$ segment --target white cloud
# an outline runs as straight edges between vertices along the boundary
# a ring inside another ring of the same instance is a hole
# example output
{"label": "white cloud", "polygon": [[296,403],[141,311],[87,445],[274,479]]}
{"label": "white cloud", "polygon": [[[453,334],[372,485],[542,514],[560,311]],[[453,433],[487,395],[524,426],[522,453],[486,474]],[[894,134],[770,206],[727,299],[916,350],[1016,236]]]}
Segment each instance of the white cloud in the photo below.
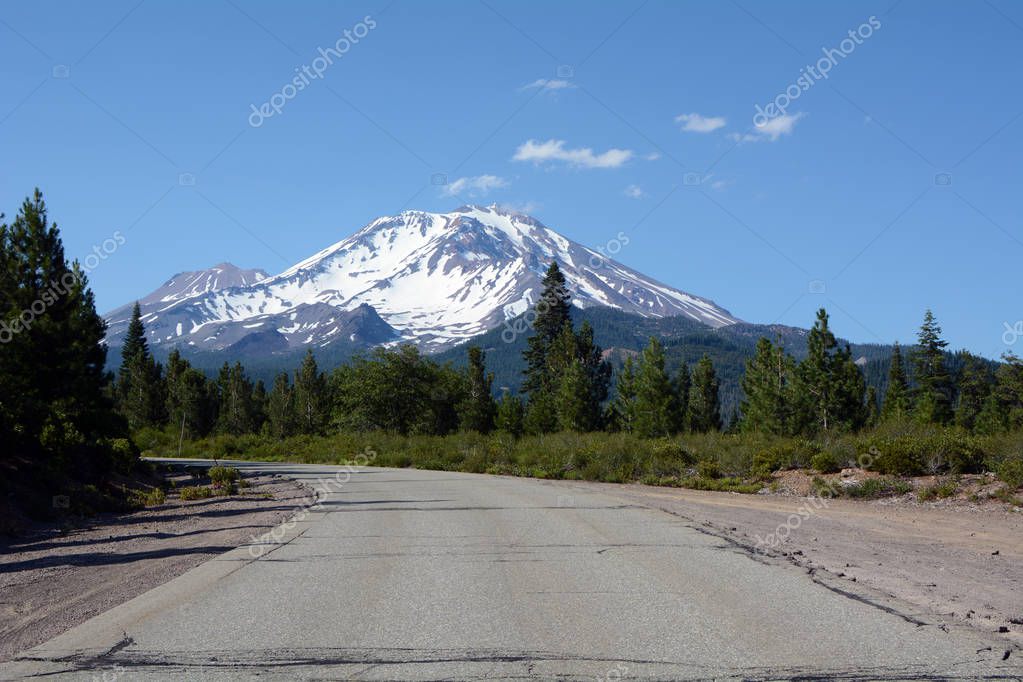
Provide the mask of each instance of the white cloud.
{"label": "white cloud", "polygon": [[687,132],[704,133],[709,133],[726,126],[726,119],[723,117],[706,117],[696,113],[682,114],[675,118],[675,122],[682,125],[682,130]]}
{"label": "white cloud", "polygon": [[759,126],[754,126],[753,132],[740,135],[736,133],[731,135],[731,139],[737,142],[777,141],[782,135],[790,135],[793,131],[797,122],[805,116],[805,112],[799,112],[795,114],[784,114],[771,119]]}
{"label": "white cloud", "polygon": [[571,89],[577,87],[567,80],[557,79],[544,79],[540,78],[519,88],[519,92],[528,90],[537,89],[547,92],[552,92],[565,89]]}
{"label": "white cloud", "polygon": [[517,149],[511,160],[532,162],[536,164],[558,161],[563,162],[571,166],[585,168],[618,168],[632,158],[633,152],[629,150],[613,148],[597,155],[591,148],[570,149],[565,147],[565,141],[553,139],[541,142],[530,139]]}
{"label": "white cloud", "polygon": [[715,190],[720,191],[724,189],[732,183],[724,180],[718,180],[711,183],[711,188]]}
{"label": "white cloud", "polygon": [[653,161],[657,160],[661,158],[661,154],[657,151],[646,154],[644,158],[649,161]]}
{"label": "white cloud", "polygon": [[527,200],[524,202],[514,202],[497,204],[498,208],[508,212],[530,215],[540,209],[542,205],[537,202]]}
{"label": "white cloud", "polygon": [[645,196],[645,192],[637,185],[629,185],[624,191],[625,196],[635,199],[639,199]]}
{"label": "white cloud", "polygon": [[443,186],[442,193],[445,196],[456,196],[464,193],[470,196],[482,196],[487,194],[491,190],[505,187],[509,184],[506,180],[498,176],[485,174],[473,177],[461,177]]}

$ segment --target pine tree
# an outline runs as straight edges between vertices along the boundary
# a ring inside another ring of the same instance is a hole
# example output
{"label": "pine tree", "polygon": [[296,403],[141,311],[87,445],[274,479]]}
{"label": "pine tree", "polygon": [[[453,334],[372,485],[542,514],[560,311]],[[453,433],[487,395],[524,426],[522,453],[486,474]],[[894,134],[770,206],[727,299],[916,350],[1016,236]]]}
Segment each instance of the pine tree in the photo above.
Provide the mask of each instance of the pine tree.
{"label": "pine tree", "polygon": [[741,429],[748,432],[781,435],[789,433],[790,425],[788,400],[795,367],[792,358],[786,354],[780,346],[775,346],[769,339],[762,337],[758,342],[754,357],[747,361],[744,375],[741,381],[744,398],[741,403],[742,418]]}
{"label": "pine tree", "polygon": [[996,383],[995,392],[1006,427],[1015,430],[1023,429],[1023,359],[1008,351],[1002,357],[1002,363],[996,371]]}
{"label": "pine tree", "polygon": [[267,419],[266,426],[269,435],[278,439],[282,439],[292,435],[296,432],[296,413],[294,401],[294,394],[289,377],[286,372],[281,372],[276,376],[272,387],[267,399],[266,415]]}
{"label": "pine tree", "polygon": [[688,406],[692,380],[688,364],[683,360],[672,382],[674,398],[671,433],[681,433],[687,430]]}
{"label": "pine tree", "polygon": [[533,311],[535,318],[532,326],[534,334],[527,339],[528,347],[523,353],[526,364],[522,389],[532,399],[538,394],[551,389],[551,383],[548,374],[548,355],[549,349],[566,324],[571,325],[570,304],[571,297],[566,285],[566,280],[556,262],[552,262],[542,281],[542,293]]}
{"label": "pine tree", "polygon": [[634,431],[635,421],[636,380],[632,356],[627,356],[619,373],[616,380],[616,394],[612,406],[612,417],[615,427],[620,431],[630,432]]}
{"label": "pine tree", "polygon": [[955,411],[955,424],[967,430],[973,430],[977,419],[981,412],[994,384],[994,378],[988,365],[984,360],[970,353],[965,353],[965,359],[958,376],[958,399]]}
{"label": "pine tree", "polygon": [[310,435],[320,434],[324,431],[327,422],[329,409],[327,384],[325,376],[320,373],[314,356],[311,350],[307,350],[299,370],[295,373],[293,395],[295,410],[295,424],[297,432]]}
{"label": "pine tree", "polygon": [[169,425],[180,432],[183,431],[185,438],[201,437],[208,434],[213,424],[213,405],[210,400],[210,389],[205,375],[191,367],[190,363],[182,358],[179,352],[176,348],[169,354],[166,371],[166,399],[164,411]]}
{"label": "pine tree", "polygon": [[818,311],[816,321],[808,336],[808,355],[797,367],[795,393],[796,398],[795,423],[799,425],[792,432],[808,432],[856,429],[861,426],[865,418],[864,394],[865,384],[862,374],[852,358],[850,348],[839,349],[836,339],[829,326],[829,316],[823,308]]}
{"label": "pine tree", "polygon": [[912,355],[916,383],[914,416],[919,422],[945,424],[953,417],[952,402],[953,387],[945,362],[945,349],[948,344],[941,337],[941,329],[930,310],[927,310],[918,335],[918,343]]}
{"label": "pine tree", "polygon": [[641,354],[635,378],[634,431],[637,435],[647,438],[670,435],[677,427],[675,393],[670,379],[665,369],[665,357],[662,344],[657,337],[651,337],[646,347]]}
{"label": "pine tree", "polygon": [[465,376],[467,391],[466,397],[459,405],[459,421],[462,429],[487,434],[494,428],[496,413],[496,404],[492,395],[493,373],[486,373],[485,362],[485,353],[477,346],[470,346],[468,350],[468,364]]}
{"label": "pine tree", "polygon": [[912,406],[909,386],[906,376],[904,363],[899,343],[895,342],[893,348],[888,376],[888,384],[881,412],[882,421],[894,418],[903,418],[911,414]]}
{"label": "pine tree", "polygon": [[218,413],[217,422],[217,430],[222,433],[241,435],[254,432],[257,424],[256,407],[253,400],[253,386],[239,361],[232,366],[225,362],[220,371],[217,381]]}
{"label": "pine tree", "polygon": [[[23,461],[49,468],[51,472],[101,476],[112,461],[105,440],[127,436],[104,394],[108,380],[104,368],[107,350],[103,342],[106,326],[96,310],[86,276],[78,264],[67,261],[57,225],[50,223],[41,193],[37,189],[31,199],[26,199],[13,223],[4,225],[0,214],[0,411],[1,458],[17,456]],[[16,469],[6,469],[0,480],[13,480]]]}
{"label": "pine tree", "polygon": [[518,396],[513,396],[506,390],[497,406],[496,426],[498,430],[509,434],[516,438],[522,435],[523,431],[524,409],[522,401]]}
{"label": "pine tree", "polygon": [[558,430],[565,431],[587,432],[595,430],[599,417],[599,413],[594,413],[589,394],[590,386],[585,368],[579,358],[573,358],[561,373],[554,397],[556,408]]}
{"label": "pine tree", "polygon": [[586,378],[586,395],[589,430],[595,430],[601,427],[602,405],[608,398],[612,372],[611,364],[603,358],[603,350],[594,342],[594,332],[589,322],[584,320],[576,337],[576,355],[583,367]]}
{"label": "pine tree", "polygon": [[714,367],[710,357],[705,353],[693,369],[687,419],[690,430],[697,433],[702,433],[714,430],[720,430],[722,426],[720,413],[719,392],[719,386]]}
{"label": "pine tree", "polygon": [[872,427],[878,424],[880,420],[880,413],[878,403],[877,391],[875,387],[871,386],[867,390],[864,426],[868,427]]}
{"label": "pine tree", "polygon": [[145,329],[141,317],[139,304],[135,302],[122,349],[122,360],[118,375],[117,393],[119,401],[120,410],[127,420],[129,425],[133,429],[156,425],[163,422],[165,416],[164,412],[165,390],[161,367],[151,355],[145,336]]}

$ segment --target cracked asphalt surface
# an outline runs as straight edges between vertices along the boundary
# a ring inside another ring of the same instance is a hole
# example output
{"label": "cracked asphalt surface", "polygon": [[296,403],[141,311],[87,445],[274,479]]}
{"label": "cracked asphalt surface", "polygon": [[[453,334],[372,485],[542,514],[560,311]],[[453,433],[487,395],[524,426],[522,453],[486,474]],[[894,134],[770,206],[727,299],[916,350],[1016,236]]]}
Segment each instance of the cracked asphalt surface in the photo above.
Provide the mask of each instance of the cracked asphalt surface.
{"label": "cracked asphalt surface", "polygon": [[678,516],[621,498],[611,490],[578,489],[545,481],[444,472],[364,468],[349,474],[337,466],[238,463],[240,468],[292,476],[324,491],[316,509],[298,511],[297,521],[274,538],[229,552],[22,655],[0,670],[0,678],[91,679],[104,672],[125,679],[531,679],[1022,679],[1023,659],[1006,642],[869,593],[830,584],[786,562],[761,557]]}

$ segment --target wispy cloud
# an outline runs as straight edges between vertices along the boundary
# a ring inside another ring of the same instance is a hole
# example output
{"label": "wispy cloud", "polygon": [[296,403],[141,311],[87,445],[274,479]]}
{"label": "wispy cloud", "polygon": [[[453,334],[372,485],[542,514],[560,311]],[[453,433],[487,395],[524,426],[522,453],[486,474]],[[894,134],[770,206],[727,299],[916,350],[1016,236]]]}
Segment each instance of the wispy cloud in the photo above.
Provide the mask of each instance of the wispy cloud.
{"label": "wispy cloud", "polygon": [[530,162],[537,164],[548,162],[562,162],[574,167],[585,168],[616,168],[621,166],[633,157],[633,152],[629,150],[612,148],[602,153],[596,153],[590,148],[567,149],[564,141],[552,139],[542,142],[530,139],[517,149],[511,160]]}
{"label": "wispy cloud", "polygon": [[485,175],[470,177],[461,177],[443,186],[442,193],[445,196],[455,196],[465,194],[469,196],[484,196],[492,190],[505,187],[509,184],[505,179],[494,175],[485,174]]}
{"label": "wispy cloud", "polygon": [[737,142],[753,142],[764,141],[775,142],[782,136],[790,135],[793,131],[797,122],[805,116],[804,111],[793,114],[784,114],[771,119],[759,126],[754,126],[752,133],[739,134],[734,132],[730,137]]}
{"label": "wispy cloud", "polygon": [[624,193],[627,197],[634,199],[639,199],[646,196],[642,188],[637,185],[630,185],[625,188]]}
{"label": "wispy cloud", "polygon": [[577,86],[566,80],[560,79],[546,79],[540,78],[519,88],[519,92],[537,89],[547,92],[553,92],[566,89],[572,89]]}
{"label": "wispy cloud", "polygon": [[706,116],[696,113],[680,114],[675,118],[675,122],[681,125],[681,130],[688,132],[703,133],[709,133],[726,126],[726,119],[723,117],[712,117]]}
{"label": "wispy cloud", "polygon": [[645,160],[653,161],[657,160],[661,158],[661,154],[655,151],[649,153],[644,156]]}
{"label": "wispy cloud", "polygon": [[518,213],[528,215],[533,213],[540,209],[542,205],[537,202],[527,200],[523,202],[514,202],[504,203],[504,202],[497,204],[498,208],[508,212]]}

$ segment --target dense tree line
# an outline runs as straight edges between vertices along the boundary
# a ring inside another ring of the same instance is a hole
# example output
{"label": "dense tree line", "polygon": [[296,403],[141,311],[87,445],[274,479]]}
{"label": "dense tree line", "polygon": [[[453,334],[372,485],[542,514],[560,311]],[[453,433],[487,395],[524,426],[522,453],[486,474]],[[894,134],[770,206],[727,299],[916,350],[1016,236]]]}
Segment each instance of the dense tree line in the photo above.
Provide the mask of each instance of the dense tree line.
{"label": "dense tree line", "polygon": [[215,379],[207,379],[175,351],[164,368],[154,360],[146,344],[144,326],[136,305],[125,342],[115,393],[121,413],[132,427],[172,425],[188,438],[218,433],[233,434],[258,433],[275,438],[340,431],[384,430],[410,435],[499,430],[515,435],[560,432],[622,431],[649,438],[726,429],[783,436],[808,436],[856,431],[890,419],[907,419],[989,433],[1023,426],[1023,364],[1011,354],[994,371],[992,363],[964,353],[955,373],[949,369],[947,346],[932,312],[928,311],[908,358],[894,345],[883,399],[869,386],[848,345],[839,345],[823,308],[807,336],[807,354],[799,361],[770,339],[761,337],[741,379],[742,406],[726,423],[721,412],[720,382],[714,364],[706,353],[690,367],[684,362],[669,372],[663,341],[654,335],[640,353],[629,353],[615,376],[587,321],[575,328],[570,297],[563,274],[554,262],[545,274],[526,345],[521,396],[506,391],[495,401],[492,375],[486,368],[486,353],[478,347],[468,347],[465,367],[434,361],[411,346],[378,348],[334,369],[329,375],[320,371],[311,350],[293,375],[279,373],[269,390],[249,377],[240,363],[224,364]]}
{"label": "dense tree line", "polygon": [[25,200],[13,221],[7,225],[0,214],[0,444],[0,490],[15,497],[33,486],[43,486],[54,494],[71,482],[97,481],[113,469],[130,470],[136,458],[130,444],[126,423],[115,413],[109,390],[109,375],[103,370],[106,358],[105,323],[96,310],[86,274],[78,262],[68,262],[57,225],[50,222],[42,195],[37,189],[32,197]]}
{"label": "dense tree line", "polygon": [[927,310],[907,362],[898,343],[893,346],[884,398],[880,403],[874,390],[866,388],[863,377],[848,348],[838,348],[830,329],[827,313],[822,308],[809,335],[808,356],[798,363],[779,345],[761,337],[754,357],[749,360],[742,383],[745,398],[742,404],[741,428],[746,431],[792,436],[857,430],[887,420],[911,420],[922,424],[955,425],[982,435],[1023,428],[1023,361],[1009,352],[1003,359],[994,371],[990,362],[962,351],[959,371],[953,373],[949,368],[946,340],[941,339],[941,329],[931,311]]}

